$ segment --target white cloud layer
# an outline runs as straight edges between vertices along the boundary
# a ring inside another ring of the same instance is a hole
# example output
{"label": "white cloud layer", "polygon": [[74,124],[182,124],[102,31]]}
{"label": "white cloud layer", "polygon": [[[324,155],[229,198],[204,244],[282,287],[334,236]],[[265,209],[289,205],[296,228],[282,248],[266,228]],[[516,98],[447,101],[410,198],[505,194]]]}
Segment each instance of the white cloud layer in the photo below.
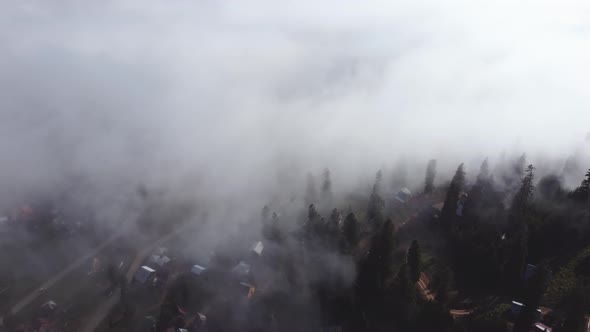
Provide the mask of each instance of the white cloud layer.
{"label": "white cloud layer", "polygon": [[451,169],[462,161],[476,165],[486,156],[526,152],[532,158],[564,159],[572,155],[589,164],[590,143],[584,140],[590,129],[590,6],[589,2],[497,2],[305,1],[82,1],[25,1],[0,3],[0,124],[1,200],[40,188],[47,190],[81,178],[109,198],[133,190],[138,183],[187,188],[215,198],[242,198],[257,203],[260,197],[268,197],[286,177],[298,182],[306,171],[329,167],[338,185],[355,185],[358,177],[403,158],[425,165],[428,158],[439,158],[441,167]]}

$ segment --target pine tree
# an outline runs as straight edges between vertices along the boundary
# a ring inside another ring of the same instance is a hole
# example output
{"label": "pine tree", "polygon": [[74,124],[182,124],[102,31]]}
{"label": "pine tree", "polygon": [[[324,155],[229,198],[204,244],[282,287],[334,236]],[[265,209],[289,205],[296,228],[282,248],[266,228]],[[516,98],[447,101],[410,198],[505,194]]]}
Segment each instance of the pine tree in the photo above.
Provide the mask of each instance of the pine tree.
{"label": "pine tree", "polygon": [[353,251],[357,249],[359,238],[359,231],[358,222],[355,215],[351,211],[346,217],[343,224],[342,230],[346,245],[349,251]]}
{"label": "pine tree", "polygon": [[431,283],[431,286],[435,294],[435,300],[442,305],[446,306],[449,299],[448,295],[451,288],[451,284],[453,279],[453,274],[450,268],[446,265],[442,263],[438,263],[435,268],[435,272],[434,277]]}
{"label": "pine tree", "polygon": [[393,172],[393,175],[391,183],[391,188],[396,191],[407,186],[407,167],[405,163],[406,162],[400,161],[396,166]]}
{"label": "pine tree", "polygon": [[272,241],[276,242],[277,243],[282,243],[283,241],[283,235],[280,228],[279,222],[279,218],[276,212],[273,212],[270,223],[270,229],[268,238]]}
{"label": "pine tree", "polygon": [[513,199],[509,217],[510,239],[506,246],[508,253],[506,262],[504,265],[504,278],[505,286],[510,290],[516,290],[520,288],[521,280],[520,276],[525,264],[528,251],[528,238],[529,234],[527,220],[530,216],[530,202],[534,194],[535,189],[534,182],[534,168],[532,164],[527,167],[521,182],[521,186]]}
{"label": "pine tree", "polygon": [[576,288],[571,294],[568,303],[565,315],[565,320],[562,326],[554,330],[557,332],[582,332],[586,331],[585,307],[587,302],[584,295],[585,293],[584,289],[580,288]]}
{"label": "pine tree", "polygon": [[532,200],[535,189],[534,182],[534,169],[533,165],[529,165],[526,170],[524,176],[521,181],[521,186],[513,199],[511,208],[512,218],[514,219],[523,218],[527,212],[530,206],[530,201]]}
{"label": "pine tree", "polygon": [[269,207],[265,205],[262,210],[261,213],[261,220],[263,224],[263,225],[267,224],[269,220],[269,215],[270,211]]}
{"label": "pine tree", "polygon": [[427,194],[431,194],[434,189],[434,181],[436,174],[436,161],[435,159],[431,159],[428,163],[428,164],[426,172],[425,182],[424,193]]}
{"label": "pine tree", "polygon": [[420,275],[421,269],[421,251],[417,240],[414,240],[408,250],[407,255],[407,263],[409,270],[409,274],[411,279],[415,284],[418,280]]}
{"label": "pine tree", "polygon": [[513,332],[529,332],[530,327],[534,321],[536,311],[541,303],[547,283],[548,270],[545,265],[540,265],[533,276],[525,286],[524,290],[523,307],[519,316],[516,320]]}
{"label": "pine tree", "polygon": [[359,283],[362,290],[370,296],[375,296],[375,294],[382,290],[385,282],[391,277],[391,272],[393,260],[393,252],[395,248],[394,227],[392,221],[388,219],[383,224],[379,231],[373,236],[369,251],[361,265],[361,269],[359,273]]}
{"label": "pine tree", "polygon": [[383,213],[384,213],[385,203],[381,195],[381,191],[382,171],[380,170],[376,173],[376,177],[372,192],[369,200],[367,212],[367,218],[372,224],[377,226],[381,225],[384,218]]}
{"label": "pine tree", "polygon": [[571,198],[579,202],[586,202],[589,200],[590,196],[590,169],[589,169],[586,174],[586,178],[582,181],[581,185],[574,190],[571,194]]}
{"label": "pine tree", "polygon": [[477,184],[479,185],[483,185],[489,182],[490,180],[490,174],[488,161],[487,157],[482,163],[480,167],[480,171],[477,177]]}
{"label": "pine tree", "polygon": [[332,206],[332,185],[330,173],[329,169],[326,168],[323,173],[322,176],[322,183],[321,188],[322,202],[325,206],[330,207]]}
{"label": "pine tree", "polygon": [[304,226],[305,240],[306,245],[309,249],[313,242],[319,239],[322,235],[322,220],[321,216],[318,212],[314,204],[310,204],[308,208],[308,219]]}
{"label": "pine tree", "polygon": [[465,177],[464,166],[462,162],[458,167],[447,192],[445,200],[444,205],[441,212],[441,222],[444,228],[448,230],[453,221],[455,217],[456,212],[460,193],[461,193],[465,184]]}
{"label": "pine tree", "polygon": [[329,221],[327,225],[327,238],[328,236],[327,243],[328,247],[332,250],[335,250],[340,242],[340,237],[341,233],[340,230],[341,218],[341,214],[337,208],[334,208],[331,213]]}
{"label": "pine tree", "polygon": [[411,321],[414,316],[416,308],[417,296],[417,292],[415,284],[412,279],[410,275],[409,266],[405,263],[401,265],[399,270],[395,278],[395,289],[397,292],[398,304],[397,308],[400,312],[404,321]]}
{"label": "pine tree", "polygon": [[310,173],[308,173],[307,178],[307,184],[305,196],[305,203],[308,207],[311,204],[316,204],[318,200],[318,193],[317,193],[315,177]]}

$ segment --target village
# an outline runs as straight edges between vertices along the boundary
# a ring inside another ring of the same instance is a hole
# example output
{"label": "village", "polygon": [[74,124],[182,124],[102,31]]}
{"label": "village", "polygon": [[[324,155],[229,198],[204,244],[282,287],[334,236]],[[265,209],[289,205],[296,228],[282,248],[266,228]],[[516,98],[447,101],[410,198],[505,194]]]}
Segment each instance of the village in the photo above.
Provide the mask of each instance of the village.
{"label": "village", "polygon": [[[123,226],[111,234],[100,234],[102,242],[95,239],[95,247],[83,247],[67,256],[56,250],[98,235],[85,230],[86,225],[66,220],[56,212],[49,214],[49,219],[29,206],[25,206],[2,220],[2,236],[15,238],[19,232],[50,232],[61,243],[42,251],[49,261],[58,265],[30,280],[23,270],[18,282],[9,276],[2,278],[1,290],[3,311],[2,330],[23,332],[78,331],[196,332],[237,330],[242,331],[280,331],[284,318],[279,311],[268,310],[268,301],[276,301],[276,293],[288,297],[290,276],[273,272],[272,266],[277,263],[277,241],[272,235],[244,231],[242,238],[231,246],[204,247],[190,238],[199,228],[199,224],[178,222],[168,232],[139,236]],[[392,196],[393,207],[396,211],[399,236],[402,243],[414,237],[413,232],[420,231],[420,225],[436,222],[444,205],[441,195],[413,195],[409,189],[403,188]],[[502,312],[496,313],[507,320],[509,326],[515,321],[525,305],[517,299],[496,296],[476,299],[455,294],[449,312],[455,321],[475,315],[491,307],[502,308]],[[334,308],[326,308],[319,311],[329,310],[315,324],[320,332],[334,332],[351,331],[347,309],[330,313]],[[531,332],[552,332],[553,311],[546,307],[538,307]],[[423,301],[437,301],[438,297],[431,283],[427,267],[420,275],[415,287]],[[360,228],[359,257],[365,255],[370,248],[369,244],[370,224]],[[522,274],[523,282],[531,280],[538,272],[535,265],[528,264]],[[458,201],[457,217],[461,217],[467,194],[462,194]],[[338,232],[343,232],[344,223],[342,215],[336,216]],[[296,243],[302,235],[297,231],[287,235]],[[335,302],[319,305],[341,306],[342,299]],[[545,279],[548,284],[551,279],[551,270],[548,275]],[[58,254],[62,261],[50,260]],[[37,273],[34,268],[27,273]]]}

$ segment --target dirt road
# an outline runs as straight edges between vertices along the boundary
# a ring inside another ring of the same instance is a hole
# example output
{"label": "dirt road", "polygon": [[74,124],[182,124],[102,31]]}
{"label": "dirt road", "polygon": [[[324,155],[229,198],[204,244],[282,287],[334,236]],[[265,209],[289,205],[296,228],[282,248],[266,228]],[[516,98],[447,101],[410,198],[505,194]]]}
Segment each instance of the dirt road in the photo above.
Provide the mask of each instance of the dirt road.
{"label": "dirt road", "polygon": [[[114,234],[101,244],[89,252],[82,256],[58,273],[46,281],[33,291],[14,304],[10,309],[10,313],[14,315],[21,311],[25,307],[27,306],[43,293],[43,292],[62,280],[63,278],[93,257],[106,247],[111,244],[125,232],[122,230]],[[3,326],[3,317],[0,317],[0,326]]]}

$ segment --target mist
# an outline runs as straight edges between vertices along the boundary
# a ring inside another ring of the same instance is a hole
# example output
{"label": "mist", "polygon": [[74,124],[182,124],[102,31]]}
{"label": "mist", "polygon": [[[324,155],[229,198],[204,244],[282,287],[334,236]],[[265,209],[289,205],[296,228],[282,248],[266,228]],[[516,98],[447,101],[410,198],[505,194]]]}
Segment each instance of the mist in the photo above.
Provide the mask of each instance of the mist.
{"label": "mist", "polygon": [[325,168],[331,169],[335,191],[342,192],[370,183],[377,169],[391,169],[404,161],[412,181],[420,187],[428,159],[439,160],[439,181],[445,181],[458,164],[465,161],[469,176],[475,176],[482,160],[489,156],[491,164],[526,153],[528,162],[538,163],[539,172],[562,172],[568,157],[575,173],[566,179],[570,187],[578,184],[590,162],[589,113],[590,74],[588,41],[590,6],[586,4],[555,6],[549,3],[436,3],[328,1],[249,2],[225,1],[174,2],[110,1],[93,4],[70,1],[29,1],[0,4],[0,73],[0,160],[2,164],[0,197],[7,206],[34,193],[63,193],[104,214],[105,220],[126,218],[135,211],[133,197],[138,185],[162,189],[169,193],[193,198],[212,208],[223,206],[257,211],[274,197],[289,199],[303,195],[306,172],[318,174]]}

